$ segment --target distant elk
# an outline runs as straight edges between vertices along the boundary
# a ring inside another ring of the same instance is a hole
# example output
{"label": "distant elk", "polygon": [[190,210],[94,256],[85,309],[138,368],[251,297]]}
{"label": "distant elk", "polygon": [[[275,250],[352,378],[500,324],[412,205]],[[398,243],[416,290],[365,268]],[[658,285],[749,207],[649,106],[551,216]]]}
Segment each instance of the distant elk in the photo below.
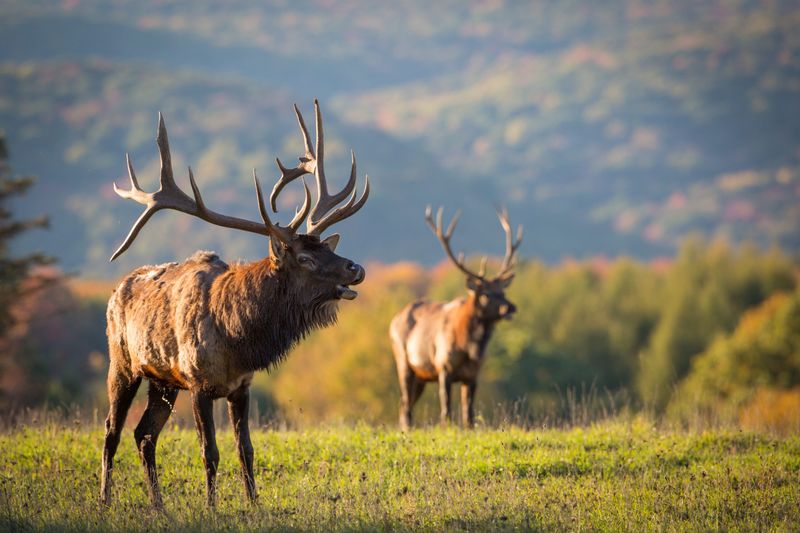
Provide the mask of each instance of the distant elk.
{"label": "distant elk", "polygon": [[[305,143],[305,153],[296,168],[286,168],[277,160],[281,175],[270,196],[271,210],[276,211],[276,198],[285,185],[306,174],[314,174],[317,190],[315,205],[310,209],[310,192],[303,179],[305,201],[287,227],[271,222],[254,170],[255,189],[262,223],[216,213],[206,206],[189,168],[193,199],[183,192],[174,181],[166,128],[159,114],[157,141],[161,162],[160,189],[152,194],[141,190],[128,157],[131,190],[114,189],[118,195],[147,206],[111,260],[123,254],[152,215],[160,209],[175,209],[219,226],[247,231],[269,237],[269,257],[254,262],[228,265],[211,252],[198,252],[184,262],[141,267],[124,278],[109,300],[107,316],[110,363],[108,378],[109,410],[102,461],[101,501],[110,502],[113,460],[129,408],[143,377],[150,379],[147,406],[133,434],[144,469],[150,500],[155,507],[163,507],[156,472],[156,447],[158,436],[170,415],[179,390],[189,390],[205,466],[208,506],[215,505],[215,483],[219,459],[212,409],[214,399],[226,397],[247,496],[254,501],[257,497],[253,468],[253,452],[248,425],[249,387],[255,371],[267,369],[281,361],[293,346],[312,330],[334,324],[340,299],[353,300],[358,294],[349,287],[364,281],[365,268],[333,253],[340,236],[319,237],[327,228],[359,211],[370,194],[368,178],[360,198],[356,190],[356,162],[353,154],[349,181],[339,193],[329,194],[323,166],[323,130],[319,105],[315,100],[316,140],[314,148],[297,105],[295,111]],[[297,232],[306,219],[306,234]]]}
{"label": "distant elk", "polygon": [[429,206],[425,215],[426,221],[440,241],[447,255],[459,270],[466,275],[467,296],[447,302],[416,301],[408,305],[393,318],[390,327],[390,336],[394,353],[401,393],[399,420],[401,429],[407,430],[412,422],[412,410],[428,382],[438,382],[441,424],[446,424],[450,417],[451,405],[450,389],[453,382],[461,382],[462,425],[469,428],[474,427],[474,399],[478,375],[483,362],[485,350],[496,323],[502,319],[511,319],[517,308],[506,297],[504,292],[513,279],[514,256],[522,240],[522,226],[518,228],[516,239],[513,238],[507,212],[503,210],[497,213],[506,236],[506,251],[498,274],[492,278],[486,277],[486,256],[482,261],[480,270],[477,274],[465,266],[463,255],[456,256],[451,249],[450,240],[458,219],[458,212],[444,232],[440,207],[435,223]]}

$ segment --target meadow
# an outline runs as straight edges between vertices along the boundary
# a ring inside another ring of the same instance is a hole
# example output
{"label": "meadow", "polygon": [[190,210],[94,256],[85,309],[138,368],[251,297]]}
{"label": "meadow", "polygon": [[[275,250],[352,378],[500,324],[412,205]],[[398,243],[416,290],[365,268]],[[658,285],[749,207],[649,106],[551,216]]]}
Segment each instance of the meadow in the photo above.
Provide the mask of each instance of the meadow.
{"label": "meadow", "polygon": [[457,428],[427,427],[404,434],[390,427],[333,425],[303,430],[256,429],[253,435],[260,502],[252,506],[245,501],[231,432],[223,428],[218,434],[221,456],[217,509],[206,510],[200,450],[194,430],[174,424],[166,428],[159,441],[159,471],[167,510],[162,513],[150,510],[130,428],[125,431],[116,462],[113,505],[104,509],[97,503],[102,432],[100,426],[85,423],[28,425],[5,429],[0,436],[0,526],[3,531],[41,531],[74,530],[117,531],[149,529],[228,531],[263,529],[332,531],[357,530],[568,530],[627,531],[659,530],[796,531],[800,525],[800,438],[725,430],[689,432],[657,428],[639,417],[568,429],[483,428],[468,433]]}

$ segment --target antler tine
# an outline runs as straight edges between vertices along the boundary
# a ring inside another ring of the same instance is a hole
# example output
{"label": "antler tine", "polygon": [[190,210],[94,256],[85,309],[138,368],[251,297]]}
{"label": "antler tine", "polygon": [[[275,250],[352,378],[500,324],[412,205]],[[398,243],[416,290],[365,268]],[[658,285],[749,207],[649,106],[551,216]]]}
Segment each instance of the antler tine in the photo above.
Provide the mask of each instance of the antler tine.
{"label": "antler tine", "polygon": [[129,154],[126,152],[126,162],[131,186],[130,190],[120,189],[114,181],[113,185],[113,189],[117,195],[125,199],[132,199],[143,204],[148,205],[148,207],[137,220],[134,224],[120,247],[114,253],[110,259],[112,261],[126,250],[131,244],[138,234],[140,230],[146,223],[155,211],[149,208],[149,205],[152,200],[152,195],[143,191],[139,185]]}
{"label": "antler tine", "polygon": [[[277,212],[277,198],[282,189],[293,180],[305,174],[314,174],[317,187],[317,197],[307,219],[307,234],[318,236],[331,225],[352,215],[364,205],[369,193],[369,183],[367,178],[363,195],[357,199],[356,183],[357,177],[355,154],[351,151],[351,169],[350,176],[343,189],[332,195],[329,192],[324,170],[324,133],[322,117],[318,100],[314,99],[316,132],[315,147],[312,148],[310,136],[299,108],[295,104],[295,111],[304,141],[305,153],[299,160],[298,167],[288,168],[276,159],[281,175],[270,196],[270,201],[273,211]],[[352,195],[345,206],[335,207],[350,195]]]}
{"label": "antler tine", "polygon": [[[126,161],[132,189],[128,191],[119,189],[114,182],[114,191],[121,197],[125,199],[131,199],[146,206],[145,210],[133,225],[126,238],[109,260],[112,261],[127,250],[135,239],[141,229],[155,212],[160,209],[168,207],[187,212],[191,207],[191,199],[177,187],[174,181],[168,137],[162,113],[159,112],[156,141],[159,151],[161,167],[160,174],[160,188],[155,193],[146,193],[139,185],[130,156],[126,153]],[[166,202],[162,204],[159,200]]]}
{"label": "antler tine", "polygon": [[[158,131],[156,139],[159,150],[161,164],[160,181],[160,188],[152,193],[145,192],[139,185],[130,157],[126,157],[131,187],[130,191],[121,189],[114,183],[114,190],[120,197],[133,200],[145,206],[145,210],[134,224],[123,242],[111,257],[112,261],[129,248],[142,228],[156,211],[163,209],[171,209],[186,213],[216,225],[268,236],[275,234],[271,229],[260,223],[217,213],[208,209],[205,205],[190,168],[189,177],[194,199],[190,197],[176,185],[174,180],[168,138],[163,116],[159,112]],[[282,232],[278,237],[286,237]]]}
{"label": "antler tine", "polygon": [[310,209],[310,192],[304,178],[302,182],[304,190],[304,201],[301,208],[297,209],[294,217],[287,227],[291,228],[294,233],[296,231],[305,219]]}
{"label": "antler tine", "polygon": [[174,189],[183,194],[183,192],[178,189],[174,179],[171,161],[171,156],[167,132],[162,113],[159,111],[158,126],[158,131],[156,140],[160,155],[161,165],[160,181],[161,189]]}
{"label": "antler tine", "polygon": [[425,216],[425,220],[442,245],[445,252],[458,269],[467,275],[474,278],[483,279],[483,276],[470,271],[464,264],[464,256],[461,252],[458,257],[454,254],[450,245],[450,240],[455,229],[460,214],[457,210],[446,231],[442,231],[443,225],[443,206],[437,210],[436,221],[434,222],[432,215],[432,209],[430,205],[426,207]]}
{"label": "antler tine", "polygon": [[485,277],[486,272],[486,268],[488,261],[488,256],[484,255],[481,260],[479,274],[480,277]]}
{"label": "antler tine", "polygon": [[296,103],[293,106],[302,133],[304,138],[304,145],[306,153],[306,158],[310,160],[316,159],[315,153],[311,143],[310,135],[309,134],[303,118]]}
{"label": "antler tine", "polygon": [[306,174],[314,174],[317,163],[317,158],[314,152],[309,134],[303,118],[296,104],[294,104],[294,109],[304,142],[305,154],[299,158],[299,165],[294,168],[286,168],[277,157],[276,162],[281,172],[281,176],[275,185],[270,195],[270,204],[273,212],[277,212],[277,198],[283,188],[289,183],[295,179]]}
{"label": "antler tine", "polygon": [[129,154],[125,153],[126,160],[126,164],[131,184],[131,189],[130,191],[118,188],[115,182],[113,184],[114,191],[120,196],[126,199],[130,198],[137,192],[143,192],[139,185]]}
{"label": "antler tine", "polygon": [[[356,169],[356,162],[354,151],[351,150],[351,170],[349,178],[343,189],[333,195],[329,194],[327,181],[324,171],[324,134],[322,117],[319,102],[315,98],[316,145],[317,160],[316,164],[315,175],[318,191],[318,197],[309,217],[307,228],[309,234],[319,235],[324,228],[330,226],[333,222],[322,224],[325,215],[355,190],[357,174]],[[352,211],[346,215],[351,216],[356,211]],[[339,220],[347,217],[342,216]]]}
{"label": "antler tine", "polygon": [[[119,246],[110,259],[111,262],[127,250],[135,239],[141,229],[146,223],[155,211],[154,209],[150,209],[148,208],[142,213],[131,228],[123,243]],[[115,185],[115,191],[122,197],[128,199],[134,199],[134,197],[123,193],[129,193],[135,191],[125,191],[119,190]]]}
{"label": "antler tine", "polygon": [[496,278],[498,278],[505,274],[513,267],[515,254],[522,241],[523,228],[520,224],[517,229],[516,239],[514,239],[509,220],[507,209],[504,207],[497,210],[497,214],[505,234],[506,248],[504,258]]}
{"label": "antler tine", "polygon": [[289,227],[285,228],[280,227],[279,224],[273,224],[270,218],[263,199],[263,195],[260,183],[257,177],[255,168],[253,171],[253,176],[256,192],[257,201],[259,209],[264,225],[268,232],[270,238],[277,238],[282,241],[287,243],[291,241],[293,232]]}
{"label": "antler tine", "polygon": [[[319,236],[327,228],[336,223],[349,217],[361,209],[368,199],[370,191],[369,177],[365,175],[365,185],[361,196],[356,202],[358,190],[353,189],[350,197],[346,204],[337,208],[333,211],[328,213],[325,217],[316,222],[313,221],[314,213],[313,210],[307,222],[307,228],[308,234]],[[353,170],[351,181],[355,185],[355,170]],[[352,167],[355,169],[355,162]],[[338,201],[332,204],[336,205]]]}

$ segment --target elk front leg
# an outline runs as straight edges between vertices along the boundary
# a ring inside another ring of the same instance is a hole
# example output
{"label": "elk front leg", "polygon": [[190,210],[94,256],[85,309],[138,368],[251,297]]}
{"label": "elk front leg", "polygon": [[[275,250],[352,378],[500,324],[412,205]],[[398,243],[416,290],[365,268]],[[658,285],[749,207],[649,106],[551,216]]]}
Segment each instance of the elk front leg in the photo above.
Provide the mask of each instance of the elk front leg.
{"label": "elk front leg", "polygon": [[148,401],[146,409],[134,432],[136,444],[145,472],[149,495],[152,505],[159,509],[163,507],[163,503],[158,484],[156,464],[156,447],[159,434],[170,416],[179,390],[161,385],[154,381],[150,381],[148,392]]}
{"label": "elk front leg", "polygon": [[474,428],[474,399],[476,388],[476,382],[474,381],[462,383],[461,388],[462,423],[465,428]]}
{"label": "elk front leg", "polygon": [[452,379],[446,370],[442,370],[439,374],[438,378],[439,384],[440,414],[440,423],[444,426],[449,422],[451,407],[451,391]]}
{"label": "elk front leg", "polygon": [[113,460],[119,444],[121,434],[129,408],[141,383],[141,378],[134,379],[125,372],[121,372],[112,361],[109,371],[108,381],[109,411],[105,424],[106,431],[102,457],[101,491],[100,500],[105,505],[109,505],[111,498],[111,491],[113,464]]}
{"label": "elk front leg", "polygon": [[242,387],[228,396],[229,415],[233,428],[246,492],[250,502],[256,502],[257,494],[253,470],[254,450],[250,439],[248,418],[249,406],[249,387]]}
{"label": "elk front leg", "polygon": [[193,412],[203,454],[204,465],[206,472],[207,498],[207,506],[215,507],[216,477],[219,460],[219,452],[216,444],[213,414],[213,399],[208,393],[201,391],[194,391],[192,394]]}

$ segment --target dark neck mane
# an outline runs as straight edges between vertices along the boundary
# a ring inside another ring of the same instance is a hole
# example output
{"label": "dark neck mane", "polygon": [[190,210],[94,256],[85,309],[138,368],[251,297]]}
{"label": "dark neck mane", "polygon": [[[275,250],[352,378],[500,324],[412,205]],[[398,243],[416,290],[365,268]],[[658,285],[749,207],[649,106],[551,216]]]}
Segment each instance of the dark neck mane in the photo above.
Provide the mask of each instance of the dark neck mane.
{"label": "dark neck mane", "polygon": [[478,353],[482,354],[487,344],[492,332],[495,322],[490,320],[485,320],[478,315],[476,308],[475,295],[471,293],[465,299],[461,301],[461,305],[455,310],[455,317],[453,323],[455,330],[455,338],[456,342],[461,349],[468,350],[470,345],[475,346],[477,342]]}
{"label": "dark neck mane", "polygon": [[295,276],[288,272],[277,269],[271,260],[267,258],[253,263],[231,265],[230,270],[215,280],[211,293],[210,307],[218,325],[235,357],[241,364],[244,370],[253,371],[271,368],[285,358],[293,346],[314,330],[335,324],[337,312],[337,301],[329,301],[302,288]]}

